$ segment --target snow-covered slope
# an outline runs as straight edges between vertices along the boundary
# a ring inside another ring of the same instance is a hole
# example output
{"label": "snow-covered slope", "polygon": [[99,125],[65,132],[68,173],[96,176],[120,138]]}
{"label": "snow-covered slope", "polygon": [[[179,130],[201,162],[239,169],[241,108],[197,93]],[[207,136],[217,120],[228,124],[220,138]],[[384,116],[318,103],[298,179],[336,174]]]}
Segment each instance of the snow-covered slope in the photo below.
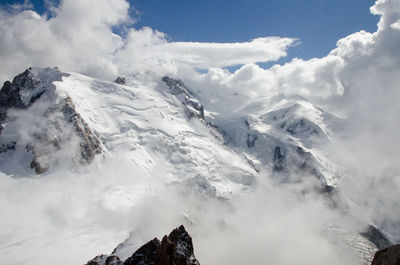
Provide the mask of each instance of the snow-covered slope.
{"label": "snow-covered slope", "polygon": [[[198,184],[213,195],[226,196],[234,190],[251,187],[255,181],[255,174],[261,171],[274,172],[289,180],[289,176],[312,174],[319,178],[323,185],[335,187],[338,169],[323,156],[318,148],[319,144],[329,141],[327,114],[303,100],[294,102],[281,101],[259,115],[240,116],[228,119],[219,119],[210,115],[181,81],[164,77],[163,81],[148,81],[144,84],[137,84],[138,80],[128,80],[128,86],[97,80],[73,73],[63,74],[58,70],[49,68],[44,70],[34,69],[25,71],[37,85],[29,85],[35,89],[26,89],[19,92],[21,100],[9,106],[8,119],[4,122],[2,136],[4,150],[11,143],[16,143],[12,161],[19,161],[26,169],[26,164],[20,159],[25,159],[27,149],[45,138],[57,148],[35,152],[54,155],[55,151],[63,151],[72,149],[73,135],[67,125],[56,122],[64,108],[61,102],[67,102],[82,118],[79,123],[87,124],[87,130],[93,130],[108,155],[119,149],[130,152],[133,160],[145,160],[138,163],[154,174],[169,172],[175,176],[170,180],[183,181]],[[17,175],[23,175],[24,170],[14,165],[8,171]],[[3,153],[4,168],[11,163],[6,159],[11,155]],[[37,130],[42,130],[45,126],[47,131],[44,138]],[[45,142],[35,149],[48,149]],[[100,149],[99,143],[89,144],[94,149]],[[31,106],[34,98],[40,99],[37,103]],[[26,127],[31,127],[32,131],[26,132]],[[60,145],[68,142],[68,148]],[[58,163],[57,160],[43,163]],[[29,107],[29,111],[19,111]],[[28,120],[32,126],[27,126]]]}
{"label": "snow-covered slope", "polygon": [[[120,236],[130,230],[129,221],[121,221],[119,216],[126,218],[135,216],[129,211],[155,194],[160,194],[160,186],[182,187],[189,194],[199,192],[205,198],[217,199],[227,203],[228,207],[234,207],[234,199],[241,194],[254,191],[264,178],[271,178],[276,183],[302,183],[302,190],[312,190],[332,198],[341,176],[341,168],[328,159],[326,146],[334,146],[332,127],[341,120],[300,98],[270,100],[266,103],[256,102],[234,115],[222,115],[213,109],[208,110],[209,99],[190,90],[182,81],[149,73],[125,78],[123,82],[114,83],[95,79],[75,73],[63,73],[57,69],[49,68],[44,69],[30,68],[12,83],[6,83],[0,95],[1,120],[0,143],[0,159],[1,181],[4,188],[1,200],[10,215],[1,222],[0,253],[12,264],[26,263],[27,258],[32,265],[41,262],[40,252],[68,247],[70,252],[64,263],[83,262],[98,253],[104,235],[113,232],[112,240],[102,246],[104,250],[121,241]],[[71,232],[67,238],[56,235],[43,237],[42,233],[48,232],[46,224],[50,220],[58,225],[67,223]],[[8,210],[21,202],[31,206],[32,216],[38,220],[27,222],[19,219],[14,210]],[[96,216],[108,211],[111,224],[116,223],[119,229],[113,228],[103,233],[96,232],[108,225],[96,222]],[[61,253],[53,252],[45,263],[60,264]],[[177,206],[177,210],[189,224],[195,223],[190,214]],[[57,207],[66,207],[66,213],[74,212],[70,218],[55,212]],[[137,234],[133,241],[136,247],[148,239]],[[62,196],[77,196],[76,201],[63,199],[66,205],[56,203]],[[22,186],[12,198],[18,197],[17,201],[9,198],[10,194],[6,191],[15,189],[16,185]],[[20,258],[17,252],[27,248],[32,248],[28,255]],[[31,234],[36,246],[25,235],[36,226],[40,227]],[[23,190],[34,190],[28,195]],[[75,241],[79,242],[76,246],[72,246]]]}

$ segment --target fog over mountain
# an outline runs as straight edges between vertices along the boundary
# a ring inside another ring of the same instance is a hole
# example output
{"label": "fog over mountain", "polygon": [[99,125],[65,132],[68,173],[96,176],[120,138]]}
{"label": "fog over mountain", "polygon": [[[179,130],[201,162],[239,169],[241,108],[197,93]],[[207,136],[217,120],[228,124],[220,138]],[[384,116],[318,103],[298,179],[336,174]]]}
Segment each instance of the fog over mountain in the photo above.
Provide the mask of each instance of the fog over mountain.
{"label": "fog over mountain", "polygon": [[[196,257],[203,264],[370,264],[375,251],[387,244],[400,243],[400,211],[398,207],[400,182],[399,104],[400,48],[400,2],[396,0],[377,0],[371,8],[371,13],[380,17],[377,32],[357,32],[337,41],[337,47],[324,57],[307,60],[296,58],[288,63],[264,69],[256,63],[276,61],[286,55],[289,48],[300,43],[297,39],[267,36],[239,43],[170,42],[166,34],[150,28],[136,29],[127,1],[65,0],[40,15],[28,4],[0,7],[0,81],[4,83],[0,97],[0,252],[5,264],[83,264],[100,254],[110,254],[119,243],[118,257],[125,261],[138,248],[156,236],[160,238],[183,223],[192,236]],[[231,73],[226,67],[238,65],[238,69]]]}

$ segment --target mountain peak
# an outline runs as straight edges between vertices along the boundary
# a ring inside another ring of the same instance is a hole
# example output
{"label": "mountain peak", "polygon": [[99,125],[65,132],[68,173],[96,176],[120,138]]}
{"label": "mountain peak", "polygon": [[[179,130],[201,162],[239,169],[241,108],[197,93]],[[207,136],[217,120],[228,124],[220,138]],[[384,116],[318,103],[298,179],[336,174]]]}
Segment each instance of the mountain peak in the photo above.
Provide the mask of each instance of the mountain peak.
{"label": "mountain peak", "polygon": [[27,108],[38,99],[42,96],[42,94],[49,90],[54,90],[55,86],[51,83],[55,81],[62,81],[62,76],[67,76],[56,68],[34,68],[30,67],[20,74],[15,77],[12,82],[6,81],[0,91],[0,108]]}
{"label": "mountain peak", "polygon": [[[67,157],[57,158],[57,153],[65,155],[65,150],[73,150],[74,154],[70,158],[83,164],[87,164],[93,161],[95,155],[102,152],[101,144],[87,123],[77,111],[74,102],[68,95],[62,97],[57,94],[55,81],[62,81],[62,77],[69,76],[56,68],[29,68],[14,78],[12,82],[6,81],[0,92],[0,99],[1,123],[0,154],[9,151],[14,151],[21,167],[33,169],[37,174],[42,174],[55,164]],[[12,115],[7,118],[9,111]],[[10,157],[4,157],[4,161]]]}
{"label": "mountain peak", "polygon": [[180,227],[173,230],[169,235],[165,235],[161,242],[159,239],[155,238],[146,243],[134,252],[129,258],[122,262],[116,253],[109,256],[107,255],[99,255],[90,261],[85,265],[200,265],[200,264],[194,255],[194,249],[191,237],[182,224]]}

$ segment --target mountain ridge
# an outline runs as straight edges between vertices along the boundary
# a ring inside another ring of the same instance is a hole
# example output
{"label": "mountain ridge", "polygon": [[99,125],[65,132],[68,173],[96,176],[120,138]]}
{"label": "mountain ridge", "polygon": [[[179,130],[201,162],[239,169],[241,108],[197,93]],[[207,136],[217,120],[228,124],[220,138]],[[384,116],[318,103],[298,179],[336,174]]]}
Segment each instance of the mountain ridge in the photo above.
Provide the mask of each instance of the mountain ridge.
{"label": "mountain ridge", "polygon": [[[63,167],[78,171],[91,163],[100,167],[103,160],[107,160],[121,153],[147,176],[155,177],[170,185],[177,183],[206,196],[230,203],[237,195],[254,191],[264,177],[271,178],[274,182],[286,185],[303,183],[301,187],[302,193],[316,192],[335,205],[346,204],[341,197],[338,185],[342,176],[341,168],[329,160],[324,145],[334,145],[330,122],[337,123],[340,119],[303,99],[285,99],[263,107],[262,113],[258,113],[224,117],[208,111],[205,97],[197,97],[182,80],[155,76],[141,82],[134,77],[126,77],[122,84],[105,81],[74,73],[64,73],[54,68],[30,68],[10,82],[6,82],[0,94],[3,101],[12,102],[0,106],[5,114],[1,121],[0,142],[0,170],[16,178],[33,178],[37,174],[51,174]],[[377,248],[368,237],[354,231],[346,231],[343,236],[367,263]]]}

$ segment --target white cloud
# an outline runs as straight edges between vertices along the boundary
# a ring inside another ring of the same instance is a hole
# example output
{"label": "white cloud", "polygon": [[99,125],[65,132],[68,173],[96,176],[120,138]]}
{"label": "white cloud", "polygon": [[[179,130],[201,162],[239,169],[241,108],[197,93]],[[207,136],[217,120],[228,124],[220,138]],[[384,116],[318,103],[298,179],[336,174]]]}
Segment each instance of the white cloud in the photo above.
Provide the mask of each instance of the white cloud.
{"label": "white cloud", "polygon": [[33,7],[32,3],[28,0],[24,0],[24,2],[23,3],[19,3],[9,4],[7,6],[10,10],[12,12],[19,12],[23,10],[30,9],[34,8]]}
{"label": "white cloud", "polygon": [[274,61],[286,55],[286,50],[295,40],[287,38],[269,37],[267,38],[258,38],[251,41],[242,43],[210,43],[188,42],[176,42],[168,43],[163,47],[155,47],[154,52],[158,50],[162,53],[166,53],[170,54],[176,58],[176,60],[186,63],[194,67],[200,68],[223,67],[252,63]]}
{"label": "white cloud", "polygon": [[[262,38],[242,43],[214,43],[168,42],[165,34],[149,28],[131,29],[125,39],[112,33],[112,27],[131,22],[128,16],[128,4],[125,0],[107,1],[91,1],[66,0],[56,9],[53,17],[40,16],[31,10],[12,13],[0,10],[0,80],[8,79],[30,65],[45,66],[59,65],[63,70],[80,72],[103,78],[112,78],[119,72],[129,73],[133,71],[150,70],[160,73],[169,72],[181,78],[200,93],[207,110],[215,110],[227,115],[237,111],[245,114],[249,106],[253,106],[252,112],[259,110],[254,103],[261,99],[267,101],[276,96],[300,96],[335,113],[345,114],[348,118],[348,125],[339,141],[348,148],[353,157],[346,156],[341,162],[348,170],[348,177],[342,182],[342,187],[347,196],[356,203],[359,213],[379,225],[396,240],[400,240],[399,227],[400,213],[398,206],[400,142],[398,138],[400,109],[399,98],[400,54],[398,50],[400,46],[400,3],[395,0],[378,0],[370,10],[381,17],[376,33],[358,32],[338,41],[337,47],[326,57],[309,60],[296,59],[284,65],[277,65],[269,69],[263,69],[253,63],[275,60],[286,55],[286,49],[295,42],[291,38]],[[332,253],[326,253],[332,243],[321,240],[319,231],[330,211],[315,217],[313,210],[324,208],[312,200],[303,205],[304,213],[296,211],[296,207],[280,202],[277,198],[285,197],[285,191],[280,190],[271,195],[264,194],[265,202],[272,201],[282,208],[273,205],[255,204],[252,197],[242,204],[245,214],[235,213],[228,229],[238,229],[239,239],[232,237],[232,233],[222,232],[222,240],[237,240],[230,250],[241,250],[241,241],[248,243],[242,224],[247,222],[252,228],[265,221],[269,226],[295,240],[307,238],[312,245],[317,247],[330,258]],[[76,207],[102,217],[100,227],[109,220],[102,208],[102,198],[95,197],[89,206],[79,204],[87,199],[85,192],[80,192],[81,199],[79,203],[66,201],[72,210]],[[256,236],[260,231],[266,241],[257,242],[272,247],[282,234],[273,233],[273,240],[269,241],[270,231],[267,226],[264,230],[249,233]],[[138,218],[136,224],[139,228],[149,221],[140,219],[134,209],[125,216]],[[246,64],[233,73],[218,67],[235,64]],[[143,211],[158,218],[158,208],[143,207]],[[162,220],[175,226],[175,213],[171,213]],[[192,67],[210,68],[206,74],[198,74]],[[176,206],[175,202],[184,200],[171,197],[171,201],[163,202],[170,207]],[[293,227],[300,229],[286,231],[287,220],[294,220]],[[269,219],[259,213],[259,209],[272,213],[273,218]],[[164,234],[167,225],[154,224],[151,228],[157,227]],[[284,258],[278,253],[270,253],[276,262]],[[204,253],[210,242],[203,238],[205,243],[200,243]],[[215,221],[212,210],[205,220]],[[197,232],[202,232],[210,227],[204,223]],[[214,257],[228,263],[219,252]],[[253,214],[262,221],[247,220]],[[129,226],[126,222],[112,219],[118,224]],[[4,185],[16,185],[3,178]],[[302,252],[297,254],[310,264]],[[249,257],[253,254],[252,249],[246,249]],[[222,219],[231,218],[230,211]],[[289,197],[289,202],[295,205],[293,197]],[[278,246],[286,246],[284,242],[279,241]],[[341,257],[332,257],[332,263]],[[226,104],[220,104],[219,99],[223,99]],[[126,172],[121,168],[121,176]],[[52,205],[55,210],[60,205]],[[67,184],[74,180],[66,179]],[[294,249],[296,244],[289,245]],[[19,190],[19,186],[11,190]],[[6,209],[12,211],[13,206]]]}
{"label": "white cloud", "polygon": [[[130,25],[135,20],[128,16],[129,3],[125,0],[109,1],[88,1],[66,0],[61,2],[59,7],[50,6],[52,16],[40,15],[30,10],[9,12],[5,10],[0,11],[0,60],[4,63],[0,67],[0,80],[5,81],[29,66],[58,66],[65,71],[74,71],[105,79],[114,78],[118,72],[124,73],[149,69],[163,71],[176,72],[178,68],[192,67],[203,68],[232,66],[232,65],[272,61],[286,55],[286,49],[294,43],[295,39],[272,37],[255,39],[251,41],[242,43],[209,43],[187,42],[167,42],[165,34],[145,27],[139,30],[131,28],[125,39],[113,33],[113,27]],[[27,1],[24,9],[30,6]]]}
{"label": "white cloud", "polygon": [[371,13],[376,15],[380,15],[381,16],[380,20],[378,24],[379,28],[379,30],[384,30],[389,28],[391,24],[398,20],[398,19],[400,12],[400,6],[398,1],[392,0],[377,0],[375,4],[371,8]]}
{"label": "white cloud", "polygon": [[398,30],[400,30],[400,20],[398,21],[397,21],[392,24],[391,25],[392,28]]}
{"label": "white cloud", "polygon": [[[395,205],[400,200],[398,179],[400,170],[397,159],[400,157],[399,124],[400,106],[398,102],[400,95],[399,79],[400,73],[400,32],[397,27],[400,16],[400,2],[392,0],[379,0],[371,9],[373,13],[381,16],[378,31],[374,33],[360,31],[338,41],[337,46],[328,56],[307,61],[296,59],[284,65],[276,65],[269,69],[262,69],[255,65],[246,65],[233,73],[219,69],[212,69],[206,74],[195,76],[187,76],[187,80],[199,91],[206,103],[206,109],[215,110],[227,115],[233,112],[243,111],[243,116],[251,105],[251,111],[263,111],[263,104],[255,104],[261,99],[264,103],[276,96],[301,96],[327,110],[348,118],[346,126],[337,140],[354,155],[338,158],[348,171],[342,186],[348,197],[356,203],[362,216],[377,224],[396,241],[400,240],[399,226],[400,214]],[[220,102],[213,98],[220,98],[229,103],[223,110]]]}
{"label": "white cloud", "polygon": [[70,0],[62,1],[59,7],[53,10],[54,16],[49,18],[45,15],[41,16],[34,11],[28,10],[12,13],[0,9],[0,59],[2,63],[0,67],[0,80],[4,81],[11,78],[16,74],[31,66],[45,67],[50,66],[58,66],[67,71],[76,71],[92,75],[110,77],[116,75],[117,69],[112,62],[112,57],[115,52],[122,44],[120,37],[112,33],[112,27],[129,22],[128,10],[129,5],[125,0],[107,1],[85,1]]}
{"label": "white cloud", "polygon": [[211,43],[189,42],[170,42],[166,41],[166,36],[162,33],[148,28],[144,28],[140,30],[131,29],[129,33],[126,43],[123,49],[119,50],[115,59],[116,64],[121,65],[121,72],[127,72],[142,71],[145,69],[151,69],[160,73],[167,72],[176,74],[179,70],[187,68],[199,68],[204,69],[216,67],[223,67],[260,62],[265,62],[277,60],[286,55],[286,49],[295,43],[295,39],[272,37],[255,39],[248,42],[236,43]]}

